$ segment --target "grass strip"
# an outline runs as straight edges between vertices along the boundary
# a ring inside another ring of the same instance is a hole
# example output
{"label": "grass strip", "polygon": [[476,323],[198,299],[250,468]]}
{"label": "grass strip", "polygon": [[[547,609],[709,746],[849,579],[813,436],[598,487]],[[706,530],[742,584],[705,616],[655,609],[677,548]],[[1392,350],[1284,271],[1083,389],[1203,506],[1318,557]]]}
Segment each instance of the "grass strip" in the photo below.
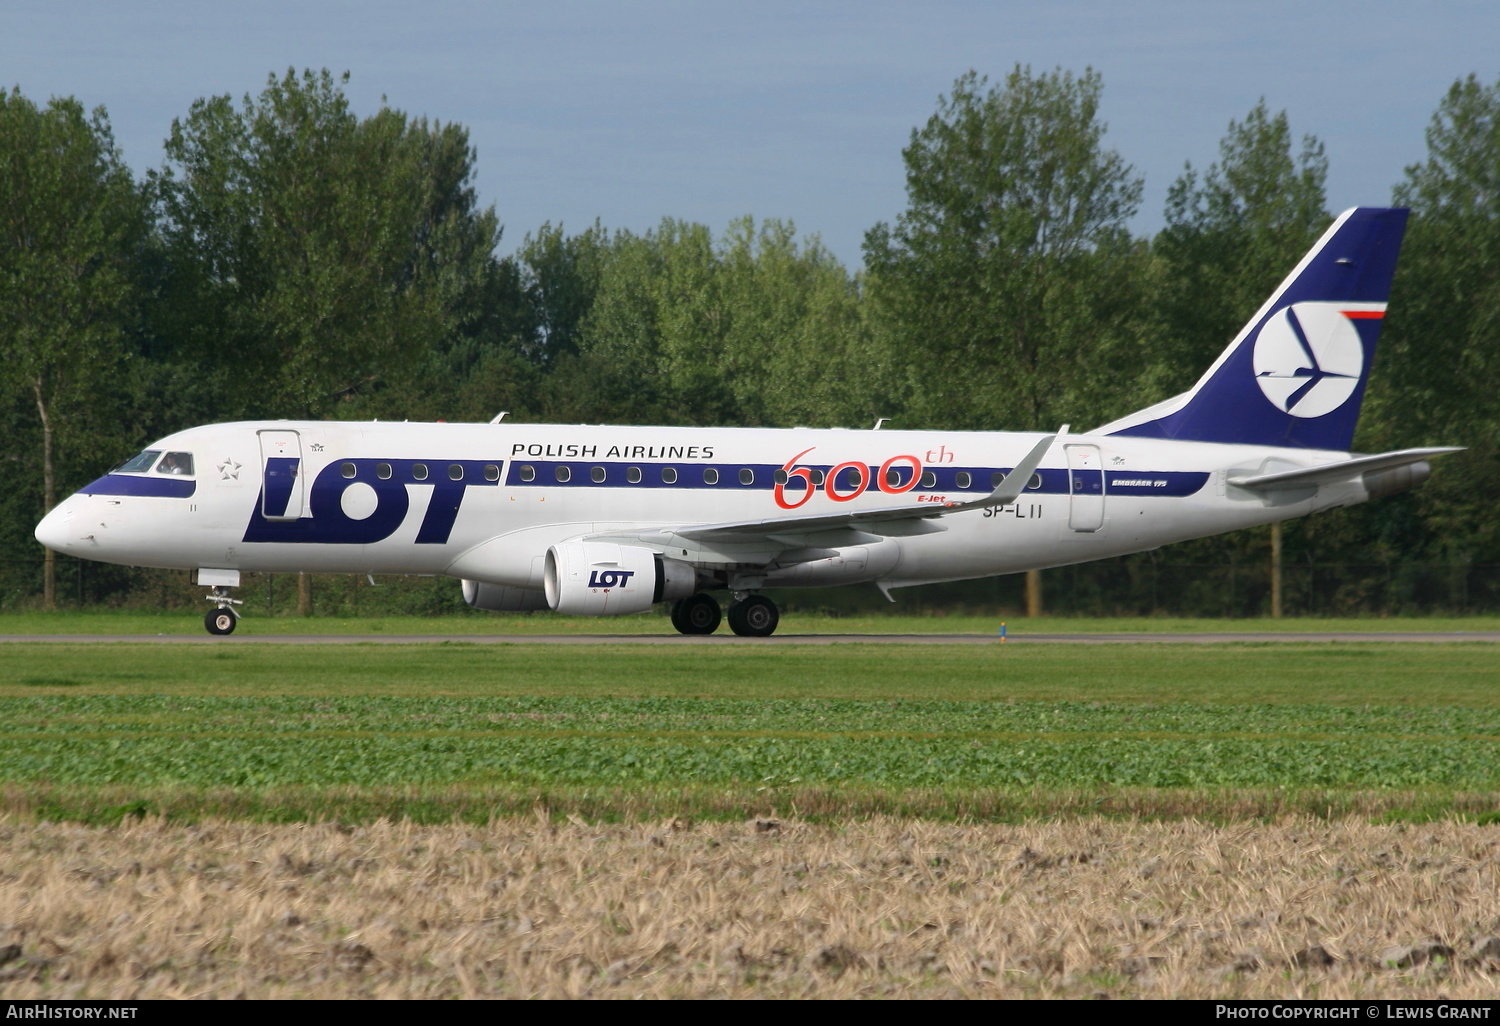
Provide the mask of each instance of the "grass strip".
{"label": "grass strip", "polygon": [[1497,650],[1489,644],[1395,645],[1378,643],[1236,644],[1193,646],[906,646],[846,644],[800,648],[671,648],[599,645],[556,649],[532,645],[421,644],[405,646],[254,647],[32,644],[5,645],[0,666],[0,697],[74,694],[264,696],[638,697],[691,697],[744,699],[821,698],[912,700],[1116,702],[1226,704],[1273,703],[1367,705],[1500,707],[1500,691],[1494,685]]}
{"label": "grass strip", "polygon": [[183,824],[218,819],[264,822],[329,822],[353,826],[385,820],[432,824],[456,822],[476,824],[517,817],[591,822],[732,821],[786,818],[813,823],[836,823],[886,816],[948,822],[1020,823],[1054,819],[1195,820],[1212,823],[1273,822],[1298,815],[1328,820],[1355,818],[1379,822],[1431,822],[1454,819],[1488,825],[1500,823],[1500,795],[1493,790],[1300,788],[898,788],[787,786],[566,787],[462,786],[210,788],[8,783],[0,787],[0,813],[31,820],[70,821],[105,827],[152,815]]}
{"label": "grass strip", "polygon": [[9,646],[0,673],[0,776],[13,809],[50,818],[105,819],[130,807],[182,814],[304,819],[403,816],[428,822],[482,818],[556,804],[582,816],[742,816],[752,809],[798,809],[799,816],[922,815],[942,818],[1073,815],[1105,796],[1132,815],[1231,815],[1324,814],[1488,815],[1500,790],[1500,697],[1494,692],[1492,646],[1220,645],[1189,649],[1124,646],[1108,650],[843,646],[797,651],[646,650],[605,646],[565,650],[460,644],[287,649],[24,645]]}
{"label": "grass strip", "polygon": [[1484,789],[1500,787],[1500,711],[1490,708],[1372,706],[1084,703],[646,698],[172,697],[64,695],[0,700],[0,780],[57,784],[266,788],[296,786],[492,785],[534,787],[812,786],[885,789],[1042,787],[1207,788],[1303,787]]}
{"label": "grass strip", "polygon": [[[813,612],[786,611],[780,623],[779,634],[855,635],[950,634],[996,635],[1003,620],[1011,637],[1022,638],[1029,634],[1119,633],[1486,632],[1500,630],[1500,616],[1475,616],[1212,619],[1176,617],[1048,617],[890,614],[837,616]],[[341,616],[273,617],[257,615],[252,602],[236,633],[243,635],[321,635],[336,634],[439,635],[629,635],[674,633],[663,607],[647,613],[621,617],[571,617],[548,612],[524,613],[479,613],[433,616]],[[111,634],[146,635],[202,635],[202,617],[190,611],[63,610],[54,612],[13,612],[0,614],[0,635]]]}

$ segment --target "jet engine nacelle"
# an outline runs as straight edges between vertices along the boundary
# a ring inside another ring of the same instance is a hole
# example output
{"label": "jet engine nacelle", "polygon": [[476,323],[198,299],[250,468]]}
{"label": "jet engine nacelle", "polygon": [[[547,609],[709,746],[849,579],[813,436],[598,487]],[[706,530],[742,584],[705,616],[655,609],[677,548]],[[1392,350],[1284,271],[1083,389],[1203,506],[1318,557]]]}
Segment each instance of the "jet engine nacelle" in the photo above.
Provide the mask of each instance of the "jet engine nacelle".
{"label": "jet engine nacelle", "polygon": [[547,552],[544,569],[544,584],[547,603],[555,611],[571,615],[622,615],[646,610],[656,602],[690,597],[697,589],[697,573],[690,565],[664,558],[650,549],[600,541],[555,544]]}
{"label": "jet engine nacelle", "polygon": [[488,611],[531,611],[547,609],[548,605],[544,593],[536,590],[464,579],[461,583],[464,601],[471,607]]}

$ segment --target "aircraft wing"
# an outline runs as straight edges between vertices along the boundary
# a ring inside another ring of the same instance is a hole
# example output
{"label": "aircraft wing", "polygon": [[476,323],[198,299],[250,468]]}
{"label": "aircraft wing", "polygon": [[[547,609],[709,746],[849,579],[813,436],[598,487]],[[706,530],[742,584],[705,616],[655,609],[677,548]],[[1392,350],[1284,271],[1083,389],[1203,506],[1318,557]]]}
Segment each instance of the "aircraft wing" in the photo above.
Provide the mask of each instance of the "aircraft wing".
{"label": "aircraft wing", "polygon": [[671,526],[652,531],[609,532],[595,537],[618,537],[623,535],[649,541],[651,536],[675,536],[706,544],[721,543],[744,543],[846,529],[928,520],[956,513],[1015,502],[1058,436],[1054,434],[1041,439],[987,497],[971,501],[941,504],[915,504],[835,513],[780,516],[728,522]]}
{"label": "aircraft wing", "polygon": [[1428,459],[1462,450],[1463,447],[1439,447],[1435,448],[1417,448],[1359,457],[1314,467],[1254,475],[1231,476],[1226,479],[1228,484],[1257,491],[1277,491],[1294,488],[1313,487],[1320,484],[1349,479],[1368,472],[1392,469],[1422,462]]}

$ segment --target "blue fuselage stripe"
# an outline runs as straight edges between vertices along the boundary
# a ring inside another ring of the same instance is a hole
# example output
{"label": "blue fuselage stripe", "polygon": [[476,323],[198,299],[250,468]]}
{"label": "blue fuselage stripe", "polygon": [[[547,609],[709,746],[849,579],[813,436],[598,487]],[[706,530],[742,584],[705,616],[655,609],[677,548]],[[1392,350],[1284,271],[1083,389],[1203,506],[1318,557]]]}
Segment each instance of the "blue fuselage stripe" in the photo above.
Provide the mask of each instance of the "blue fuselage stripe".
{"label": "blue fuselage stripe", "polygon": [[[704,463],[687,464],[568,461],[513,460],[506,475],[506,487],[593,488],[652,488],[727,491],[770,491],[776,486],[775,474],[784,469],[780,464]],[[922,473],[933,475],[932,483],[908,487],[913,470],[908,464],[892,468],[899,478],[890,489],[879,478],[879,465],[863,465],[864,479],[869,482],[868,490],[925,493],[972,492],[980,495],[990,492],[1012,468],[939,466],[925,466]],[[1092,471],[1090,491],[1096,494],[1101,473],[1108,493],[1118,495],[1146,495],[1180,497],[1194,494],[1202,488],[1209,476],[1206,472],[1152,472]],[[1040,484],[1027,492],[1046,494],[1070,494],[1070,472],[1062,468],[1039,470]],[[844,495],[860,486],[860,468],[843,469],[834,487]],[[786,492],[799,493],[807,486],[803,476],[793,475],[784,486]],[[797,468],[818,472],[823,479],[833,469],[832,465],[799,464]],[[751,483],[742,483],[740,474],[745,470],[752,471]],[[639,471],[640,479],[632,482],[628,477],[632,469]],[[676,473],[673,481],[664,480],[664,470]],[[558,480],[558,469],[565,468],[567,480]],[[968,474],[968,484],[960,485],[959,474]],[[713,471],[716,478],[711,484],[705,471]]]}

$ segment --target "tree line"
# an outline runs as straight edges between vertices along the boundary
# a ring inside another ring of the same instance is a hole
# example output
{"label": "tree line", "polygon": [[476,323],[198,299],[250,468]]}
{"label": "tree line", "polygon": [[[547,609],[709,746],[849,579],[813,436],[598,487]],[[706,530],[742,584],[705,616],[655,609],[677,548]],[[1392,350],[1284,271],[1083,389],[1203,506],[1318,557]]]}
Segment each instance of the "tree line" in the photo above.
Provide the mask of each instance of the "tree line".
{"label": "tree line", "polygon": [[[464,126],[412,117],[387,105],[363,118],[349,107],[343,75],[287,70],[254,95],[201,98],[170,126],[162,166],[134,177],[114,143],[106,110],[0,90],[0,463],[0,606],[56,603],[55,567],[30,532],[54,502],[154,438],[194,424],[245,418],[488,420],[503,409],[512,420],[703,425],[827,426],[1022,430],[1093,426],[1187,389],[1329,223],[1324,146],[1261,102],[1229,125],[1214,163],[1186,167],[1169,189],[1164,228],[1149,239],[1132,233],[1143,179],[1106,140],[1100,75],[1018,67],[996,82],[971,71],[958,79],[905,147],[907,209],[865,234],[862,269],[852,270],[787,220],[739,218],[722,230],[669,217],[647,232],[545,224],[503,255],[501,218],[475,194],[475,153]],[[1336,585],[1329,604],[1347,611],[1500,607],[1500,589],[1471,576],[1500,563],[1500,349],[1500,86],[1468,75],[1437,101],[1424,159],[1408,167],[1389,199],[1414,210],[1355,445],[1365,451],[1429,444],[1466,444],[1417,492],[1288,525],[1288,559],[1375,568]],[[1264,530],[1173,546],[1166,559],[1207,568],[1147,602],[1136,578],[1162,554],[1109,562],[1076,587],[1096,611],[1259,612],[1266,596],[1253,585],[1225,607],[1222,568],[1259,566],[1269,541]],[[128,570],[102,569],[91,576],[90,599],[119,599],[139,583]],[[1441,563],[1450,583],[1434,592],[1401,568]]]}

